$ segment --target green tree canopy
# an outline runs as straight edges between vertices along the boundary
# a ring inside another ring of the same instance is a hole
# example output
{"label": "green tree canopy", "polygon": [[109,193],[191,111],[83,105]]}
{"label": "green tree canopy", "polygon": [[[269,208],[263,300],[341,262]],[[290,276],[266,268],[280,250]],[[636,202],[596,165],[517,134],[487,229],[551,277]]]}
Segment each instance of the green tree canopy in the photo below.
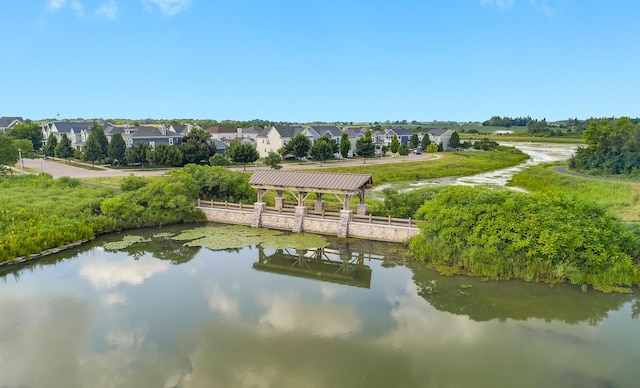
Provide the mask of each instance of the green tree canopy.
{"label": "green tree canopy", "polygon": [[147,159],[150,164],[158,166],[167,167],[176,167],[182,165],[182,153],[179,148],[168,144],[160,143],[155,146],[147,151]]}
{"label": "green tree canopy", "polygon": [[432,143],[431,143],[427,146],[426,151],[428,153],[434,153],[438,151],[438,146]]}
{"label": "green tree canopy", "polygon": [[314,160],[320,161],[321,165],[326,160],[332,159],[334,155],[334,149],[332,144],[329,138],[322,136],[316,140],[310,150],[310,155]]}
{"label": "green tree canopy", "polygon": [[67,136],[67,135],[63,133],[60,140],[56,146],[54,152],[56,157],[64,159],[68,162],[70,158],[74,156],[74,149],[71,141]]}
{"label": "green tree canopy", "polygon": [[4,173],[6,166],[11,166],[17,163],[19,158],[19,154],[18,149],[14,142],[13,138],[5,134],[0,133],[0,172]]}
{"label": "green tree canopy", "polygon": [[282,164],[282,158],[279,153],[277,153],[273,151],[269,152],[265,159],[265,164],[269,166],[272,169],[276,170],[280,170],[282,167],[281,162]]}
{"label": "green tree canopy", "polygon": [[43,148],[43,152],[45,156],[54,157],[55,155],[55,149],[58,143],[57,138],[54,134],[50,134],[48,138],[46,143]]}
{"label": "green tree canopy", "polygon": [[341,135],[340,141],[339,148],[340,153],[343,158],[347,158],[349,154],[349,152],[351,148],[351,144],[348,135],[347,131],[343,131]]}
{"label": "green tree canopy", "polygon": [[419,147],[420,143],[420,141],[418,135],[414,133],[410,138],[409,143],[410,150],[411,149],[415,149]]}
{"label": "green tree canopy", "polygon": [[423,137],[420,144],[420,148],[422,151],[426,151],[428,146],[432,143],[431,142],[428,134],[426,132],[423,136]]}
{"label": "green tree canopy", "polygon": [[150,148],[150,146],[144,143],[139,143],[132,147],[126,149],[125,154],[125,158],[128,163],[136,164],[140,164],[142,169],[144,169],[144,165],[148,162],[147,157],[147,152]]}
{"label": "green tree canopy", "polygon": [[363,158],[363,163],[366,163],[366,158],[372,158],[375,154],[375,145],[373,142],[371,133],[369,129],[367,129],[363,137],[359,138],[356,142],[356,151],[355,149],[357,155]]}
{"label": "green tree canopy", "polygon": [[408,144],[401,144],[399,148],[398,152],[403,158],[403,160],[408,155],[410,151],[409,146]]}
{"label": "green tree canopy", "polygon": [[211,147],[201,138],[197,137],[186,137],[186,141],[181,143],[177,146],[182,153],[183,157],[183,164],[199,164],[206,163],[209,159],[212,153]]}
{"label": "green tree canopy", "polygon": [[212,166],[226,166],[230,165],[230,162],[228,158],[219,153],[215,154],[209,158],[209,164]]}
{"label": "green tree canopy", "polygon": [[101,153],[101,158],[107,156],[108,152],[108,147],[109,143],[107,138],[104,132],[104,128],[101,126],[94,120],[91,124],[89,130],[89,136],[94,136],[98,143],[100,147]]}
{"label": "green tree canopy", "polygon": [[449,147],[454,148],[452,149],[457,149],[461,147],[461,144],[459,134],[455,131],[453,131],[449,141]]}
{"label": "green tree canopy", "polygon": [[254,162],[259,159],[259,153],[253,145],[235,141],[231,142],[227,148],[227,154],[231,161],[237,163],[241,163],[243,166],[243,170],[246,170],[246,164]]}
{"label": "green tree canopy", "polygon": [[83,159],[86,161],[91,161],[94,168],[95,166],[95,161],[101,159],[103,155],[101,147],[96,137],[92,131],[89,136],[84,146]]}
{"label": "green tree canopy", "polygon": [[301,161],[301,159],[307,157],[311,146],[311,140],[303,134],[298,134],[291,139],[284,147],[288,153],[293,154],[295,158]]}
{"label": "green tree canopy", "polygon": [[107,156],[112,159],[114,163],[120,164],[125,158],[126,144],[121,134],[115,133],[112,137],[107,149]]}
{"label": "green tree canopy", "polygon": [[37,151],[42,148],[43,135],[41,126],[37,123],[28,119],[23,122],[19,123],[12,127],[10,134],[13,137],[17,139],[26,139],[31,141],[32,143],[33,150]]}
{"label": "green tree canopy", "polygon": [[393,153],[394,154],[398,153],[399,147],[400,147],[400,143],[398,138],[397,135],[394,134],[389,147],[389,151]]}

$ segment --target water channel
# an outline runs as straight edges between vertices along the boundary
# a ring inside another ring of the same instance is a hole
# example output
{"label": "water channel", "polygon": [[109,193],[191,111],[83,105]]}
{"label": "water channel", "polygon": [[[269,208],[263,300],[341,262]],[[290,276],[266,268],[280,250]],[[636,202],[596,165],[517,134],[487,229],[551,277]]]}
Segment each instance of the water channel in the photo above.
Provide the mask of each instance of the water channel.
{"label": "water channel", "polygon": [[[190,246],[170,237],[197,226],[183,225],[103,236],[88,244],[25,265],[0,269],[0,388],[55,387],[545,387],[636,387],[640,378],[640,294],[606,294],[562,284],[553,286],[515,281],[494,282],[472,277],[443,277],[407,259],[405,246],[367,241],[330,239],[326,249],[304,250],[268,248],[256,245],[220,250]],[[127,247],[108,247],[129,234],[147,239]]]}

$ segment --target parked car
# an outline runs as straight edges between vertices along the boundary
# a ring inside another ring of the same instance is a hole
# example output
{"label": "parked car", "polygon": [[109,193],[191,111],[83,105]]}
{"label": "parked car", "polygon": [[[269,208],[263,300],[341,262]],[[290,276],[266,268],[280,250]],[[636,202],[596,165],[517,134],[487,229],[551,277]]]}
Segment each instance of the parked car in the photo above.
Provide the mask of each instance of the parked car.
{"label": "parked car", "polygon": [[413,150],[413,154],[417,155],[420,154],[421,154],[421,153],[420,149],[417,148]]}

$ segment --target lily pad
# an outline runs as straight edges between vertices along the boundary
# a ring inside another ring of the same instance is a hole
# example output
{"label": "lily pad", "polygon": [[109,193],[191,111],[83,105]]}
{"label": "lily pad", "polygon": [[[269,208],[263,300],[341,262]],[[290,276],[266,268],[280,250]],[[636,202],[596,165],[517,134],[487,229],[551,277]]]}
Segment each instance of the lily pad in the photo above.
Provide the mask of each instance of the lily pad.
{"label": "lily pad", "polygon": [[196,246],[205,247],[214,250],[243,248],[242,247],[261,244],[267,248],[286,248],[307,249],[325,247],[329,244],[324,237],[316,235],[304,233],[291,235],[281,231],[258,228],[252,228],[244,226],[226,226],[222,227],[203,227],[187,230],[177,236],[172,238],[176,240],[192,240],[184,244],[186,246]]}
{"label": "lily pad", "polygon": [[151,240],[146,239],[141,236],[128,235],[123,237],[123,239],[119,241],[108,242],[103,245],[104,248],[110,250],[119,250],[124,249],[132,245],[142,242],[147,242]]}

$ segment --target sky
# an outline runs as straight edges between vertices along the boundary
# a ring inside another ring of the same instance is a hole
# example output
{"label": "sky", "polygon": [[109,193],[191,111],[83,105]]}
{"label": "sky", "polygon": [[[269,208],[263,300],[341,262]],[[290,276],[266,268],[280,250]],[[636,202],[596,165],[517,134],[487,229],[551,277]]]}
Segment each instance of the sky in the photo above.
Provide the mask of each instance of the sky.
{"label": "sky", "polygon": [[36,120],[51,118],[85,118],[262,120],[302,122],[413,120],[483,121],[495,116],[546,118],[548,122],[572,118],[640,116],[640,1],[628,0],[147,0],[1,0],[0,49],[4,56],[0,69],[0,116],[19,116]]}

